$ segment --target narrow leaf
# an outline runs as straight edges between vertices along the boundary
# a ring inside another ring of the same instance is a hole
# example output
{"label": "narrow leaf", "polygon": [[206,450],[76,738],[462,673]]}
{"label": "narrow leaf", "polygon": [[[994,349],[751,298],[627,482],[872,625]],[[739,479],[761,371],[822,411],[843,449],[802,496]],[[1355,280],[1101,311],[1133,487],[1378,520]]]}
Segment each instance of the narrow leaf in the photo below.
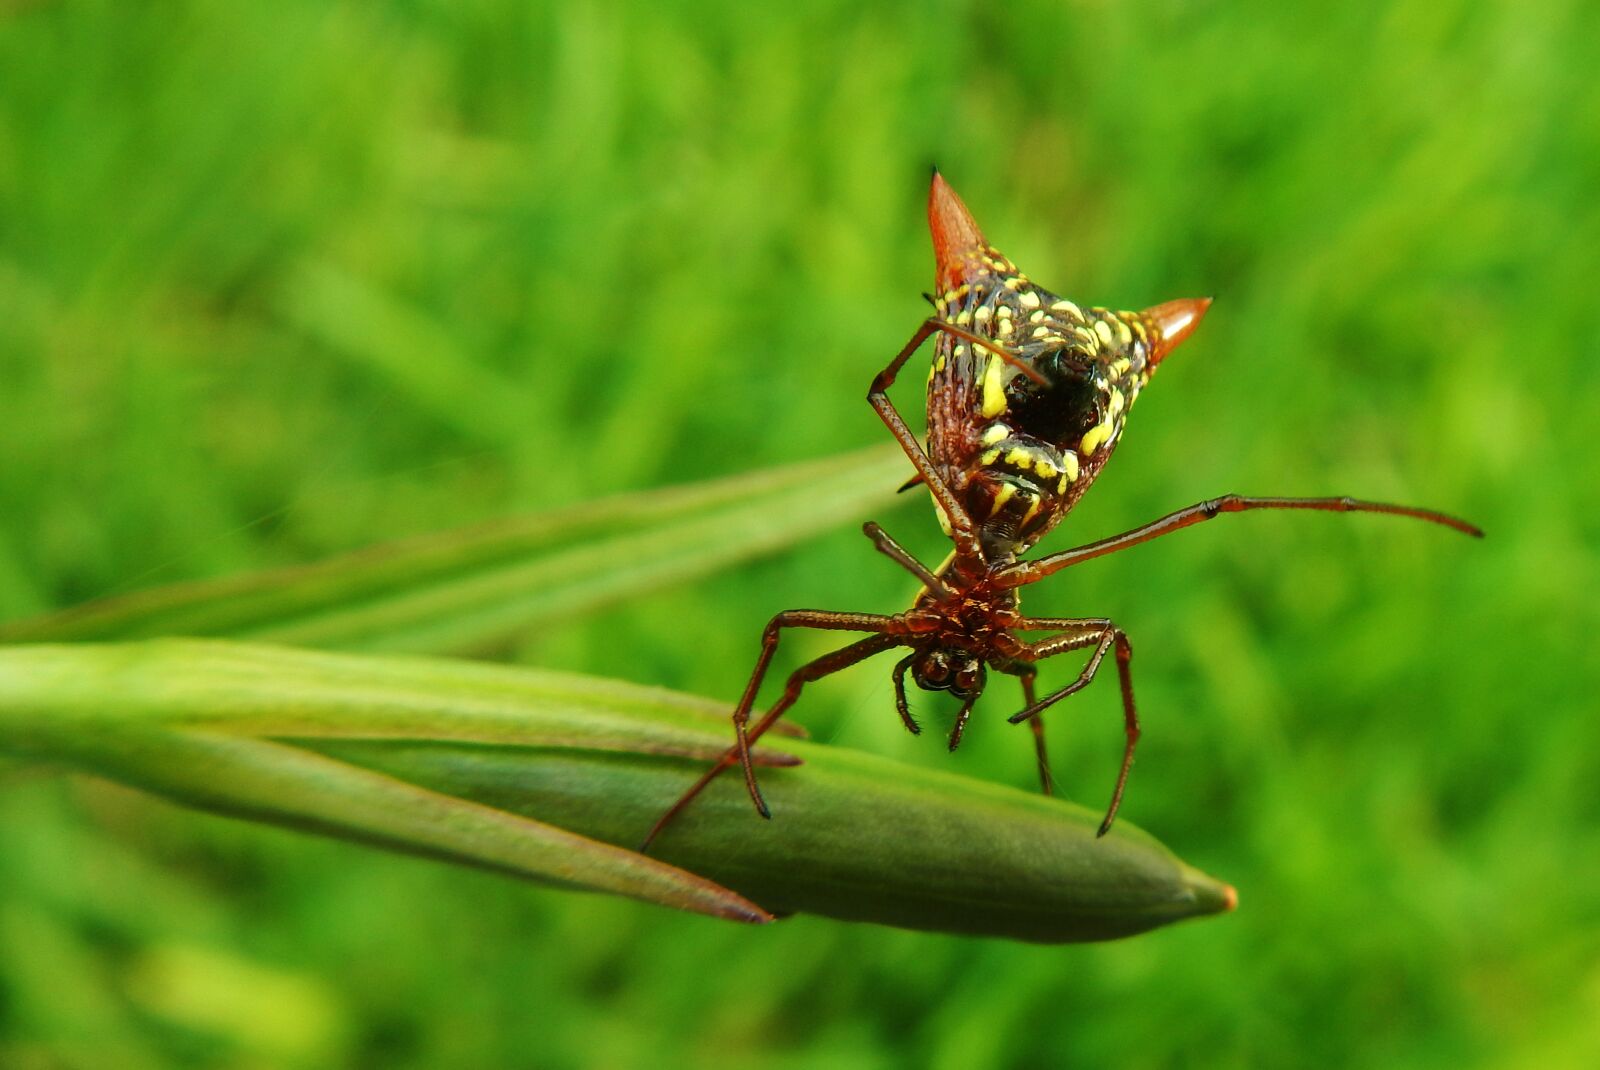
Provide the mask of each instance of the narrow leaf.
{"label": "narrow leaf", "polygon": [[93,602],[50,615],[0,625],[0,643],[124,639],[179,635],[244,638],[338,649],[459,653],[502,640],[535,625],[718,570],[796,542],[888,503],[909,466],[899,450],[880,448],[686,487],[630,494],[562,510],[376,546],[318,563],[215,580],[180,584]]}
{"label": "narrow leaf", "polygon": [[107,732],[74,749],[82,766],[100,774],[208,810],[323,832],[497,870],[561,886],[619,894],[748,923],[773,920],[763,909],[713,882],[650,858],[505,811],[436,792],[281,743],[197,732]]}
{"label": "narrow leaf", "polygon": [[[292,824],[535,875],[548,880],[706,910],[703,902],[650,866],[660,865],[629,850],[726,741],[725,706],[616,682],[442,660],[312,653],[222,642],[168,641],[103,646],[0,649],[0,750],[87,768],[201,807]],[[658,841],[658,857],[778,913],[801,911],[894,925],[1051,942],[1113,938],[1233,906],[1232,890],[1184,864],[1153,839],[1126,824],[1097,840],[1098,814],[1069,803],[787,737],[768,763],[793,755],[805,764],[760,771],[775,819],[756,818],[737,775],[719,779]],[[515,855],[513,837],[525,824],[534,845]],[[553,837],[547,825],[571,831],[571,841]]]}

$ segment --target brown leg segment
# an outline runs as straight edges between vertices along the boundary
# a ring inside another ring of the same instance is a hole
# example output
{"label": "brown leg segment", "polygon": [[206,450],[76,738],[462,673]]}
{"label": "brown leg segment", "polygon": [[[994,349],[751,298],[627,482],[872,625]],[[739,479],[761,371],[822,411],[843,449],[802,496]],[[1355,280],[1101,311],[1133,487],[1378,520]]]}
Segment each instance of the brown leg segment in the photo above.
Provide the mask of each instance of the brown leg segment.
{"label": "brown leg segment", "polygon": [[942,600],[952,597],[953,593],[946,583],[915,558],[896,541],[877,523],[869,521],[863,525],[863,531],[879,552],[890,558],[920,580],[928,590]]}
{"label": "brown leg segment", "polygon": [[959,710],[948,743],[948,749],[953,753],[959,746],[972,710],[976,700],[976,696],[965,700]]}
{"label": "brown leg segment", "polygon": [[1034,643],[1024,644],[1024,657],[1034,662],[1090,646],[1096,646],[1095,651],[1077,679],[1008,718],[1011,724],[1037,719],[1039,713],[1088,685],[1094,678],[1105,655],[1112,647],[1115,628],[1109,621],[1099,622],[1084,621],[1086,625],[1096,626],[1094,631],[1073,633],[1051,637]]}
{"label": "brown leg segment", "polygon": [[[894,618],[870,614],[829,613],[818,611],[789,611],[775,616],[764,633],[762,652],[733,717],[737,742],[680,797],[654,824],[639,848],[644,853],[662,830],[719,775],[737,762],[742,766],[748,791],[760,815],[767,818],[771,816],[756,782],[749,748],[793,705],[805,683],[819,679],[900,644],[899,635],[885,634]],[[747,729],[750,708],[776,648],[780,631],[785,627],[806,627],[830,630],[853,630],[878,632],[806,664],[792,674],[781,697],[752,728]]]}
{"label": "brown leg segment", "polygon": [[905,674],[918,655],[915,650],[913,653],[902,659],[895,665],[892,674],[897,712],[908,731],[914,735],[920,735],[921,729],[910,713],[905,686]]}
{"label": "brown leg segment", "polygon": [[762,817],[770,819],[771,814],[760,792],[749,752],[750,744],[756,740],[794,704],[805,684],[816,681],[899,644],[901,639],[895,635],[879,634],[862,639],[804,665],[792,674],[786,683],[784,692],[748,734],[745,727],[748,717],[748,704],[741,703],[744,719],[736,710],[735,721],[737,740],[735,750],[742,767],[747,788],[755,807]]}
{"label": "brown leg segment", "polygon": [[1134,699],[1131,676],[1132,647],[1125,633],[1118,628],[1115,633],[1116,656],[1124,710],[1126,744],[1122,764],[1108,811],[1096,835],[1103,837],[1110,829],[1120,806],[1133,759],[1136,745],[1141,734]]}
{"label": "brown leg segment", "polygon": [[1013,588],[1032,583],[1064,568],[1125,549],[1227,513],[1269,509],[1380,513],[1414,518],[1442,525],[1475,537],[1482,537],[1482,530],[1462,520],[1439,512],[1394,504],[1372,502],[1346,497],[1313,498],[1253,497],[1227,495],[1195,504],[1127,532],[1028,562],[1020,562],[1006,569],[995,578],[1001,588]]}
{"label": "brown leg segment", "polygon": [[911,461],[948,519],[958,552],[963,557],[978,558],[981,554],[974,523],[946,483],[935,471],[923,448],[909,429],[887,395],[903,365],[931,334],[942,330],[998,353],[1012,362],[1016,359],[994,344],[936,318],[930,318],[922,323],[903,348],[873,380],[867,399]]}
{"label": "brown leg segment", "polygon": [[1124,713],[1125,735],[1125,751],[1109,807],[1097,834],[1102,837],[1110,830],[1121,804],[1138,740],[1141,734],[1132,688],[1131,669],[1132,648],[1126,634],[1111,621],[1104,619],[1088,619],[1082,620],[1033,618],[1024,620],[1018,627],[1025,629],[1049,627],[1088,628],[1093,630],[1071,632],[1024,645],[1019,656],[1033,662],[1091,645],[1095,645],[1095,651],[1077,679],[1041,700],[1030,702],[1029,706],[1010,718],[1012,724],[1027,720],[1037,723],[1041,712],[1062,699],[1084,688],[1093,680],[1104,657],[1110,650],[1115,650]]}
{"label": "brown leg segment", "polygon": [[[1053,777],[1048,760],[1043,720],[1036,716],[1028,719],[1034,740],[1038,771],[1042,795],[1053,796]],[[1037,672],[1030,666],[1019,676],[1024,695],[1025,707],[1030,708],[1036,704],[1035,683]]]}

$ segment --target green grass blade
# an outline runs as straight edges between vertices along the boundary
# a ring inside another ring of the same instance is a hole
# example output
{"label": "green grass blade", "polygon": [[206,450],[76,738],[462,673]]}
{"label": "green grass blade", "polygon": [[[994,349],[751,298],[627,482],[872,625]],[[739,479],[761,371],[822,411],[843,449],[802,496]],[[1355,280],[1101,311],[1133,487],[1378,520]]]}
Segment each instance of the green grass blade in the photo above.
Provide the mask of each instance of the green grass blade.
{"label": "green grass blade", "polygon": [[288,321],[326,348],[374,374],[421,410],[468,439],[496,449],[520,442],[530,406],[527,393],[515,380],[493,372],[464,352],[458,338],[441,322],[371,282],[328,263],[309,263],[290,275],[278,302]]}
{"label": "green grass blade", "polygon": [[482,867],[561,886],[623,895],[747,923],[771,921],[768,913],[728,889],[660,861],[500,809],[443,794],[283,743],[200,732],[102,732],[74,748],[80,765],[95,772],[193,806],[244,817],[313,830]]}
{"label": "green grass blade", "polygon": [[46,616],[0,625],[0,643],[135,639],[159,636],[216,636],[355,650],[453,653],[494,643],[539,623],[577,613],[656,587],[683,581],[789,545],[889,502],[910,467],[897,449],[881,448],[685,487],[626,495],[582,506],[377,546],[306,566],[159,588],[94,602]]}
{"label": "green grass blade", "polygon": [[[0,749],[93,770],[195,805],[523,872],[567,884],[707,909],[653,866],[629,850],[727,739],[720,705],[617,682],[443,660],[316,653],[221,642],[170,640],[119,645],[16,647],[0,651]],[[1065,802],[786,737],[761,773],[776,818],[766,823],[754,816],[737,776],[719,780],[658,842],[658,858],[779,913],[802,912],[909,927],[1053,942],[1112,938],[1232,907],[1232,890],[1186,865],[1147,835],[1125,824],[1103,840],[1094,836],[1100,815]],[[523,826],[536,841],[513,865],[503,864]],[[790,754],[805,764],[781,767]]]}

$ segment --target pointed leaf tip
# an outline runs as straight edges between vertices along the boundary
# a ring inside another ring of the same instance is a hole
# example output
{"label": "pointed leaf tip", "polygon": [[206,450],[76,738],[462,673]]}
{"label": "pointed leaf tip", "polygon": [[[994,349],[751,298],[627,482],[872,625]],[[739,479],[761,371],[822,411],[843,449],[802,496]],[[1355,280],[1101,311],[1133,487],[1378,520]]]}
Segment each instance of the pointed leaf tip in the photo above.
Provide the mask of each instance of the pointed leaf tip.
{"label": "pointed leaf tip", "polygon": [[1191,909],[1195,915],[1209,915],[1231,913],[1238,907],[1238,893],[1234,887],[1184,863],[1179,863],[1180,881],[1190,898]]}

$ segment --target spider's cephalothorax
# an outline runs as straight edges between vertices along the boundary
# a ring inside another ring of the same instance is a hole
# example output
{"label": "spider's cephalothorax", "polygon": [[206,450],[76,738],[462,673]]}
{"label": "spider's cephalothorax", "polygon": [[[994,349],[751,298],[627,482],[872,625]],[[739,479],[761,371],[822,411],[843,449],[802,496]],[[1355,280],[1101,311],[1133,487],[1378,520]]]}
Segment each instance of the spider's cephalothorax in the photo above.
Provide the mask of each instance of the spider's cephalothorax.
{"label": "spider's cephalothorax", "polygon": [[[1376,512],[1418,518],[1477,536],[1482,532],[1464,521],[1430,510],[1346,498],[1218,497],[1198,503],[1118,535],[1028,561],[1019,558],[1070,511],[1098,475],[1120,440],[1127,412],[1161,361],[1194,330],[1210,299],[1173,300],[1136,313],[1082,307],[1035,284],[986,241],[956,193],[935,172],[928,207],[937,265],[935,311],[873,382],[867,398],[917,470],[910,484],[925,484],[954,549],[946,565],[931,571],[873,523],[865,529],[877,548],[923,582],[911,608],[895,615],[793,609],[780,613],[766,626],[759,658],[733,716],[737,742],[655,823],[645,846],[723,770],[741,764],[750,796],[762,816],[771,816],[757,783],[750,747],[794,704],[805,684],[896,647],[910,648],[892,670],[896,707],[908,731],[921,732],[906,699],[905,676],[926,691],[947,691],[961,702],[948,742],[955,749],[991,670],[1020,679],[1025,706],[1009,720],[1031,724],[1043,790],[1051,791],[1040,713],[1090,683],[1107,653],[1115,652],[1127,738],[1122,763],[1100,833],[1108,832],[1118,809],[1139,734],[1130,670],[1132,651],[1127,635],[1109,618],[1029,618],[1020,612],[1019,589],[1071,565],[1123,549],[1226,513],[1262,509]],[[794,627],[868,634],[797,669],[780,697],[752,727],[749,716],[783,629]],[[887,395],[901,368],[928,337],[938,336],[928,381],[926,446],[918,442]],[[1075,679],[1038,700],[1034,693],[1036,663],[1076,649],[1092,651]]]}

